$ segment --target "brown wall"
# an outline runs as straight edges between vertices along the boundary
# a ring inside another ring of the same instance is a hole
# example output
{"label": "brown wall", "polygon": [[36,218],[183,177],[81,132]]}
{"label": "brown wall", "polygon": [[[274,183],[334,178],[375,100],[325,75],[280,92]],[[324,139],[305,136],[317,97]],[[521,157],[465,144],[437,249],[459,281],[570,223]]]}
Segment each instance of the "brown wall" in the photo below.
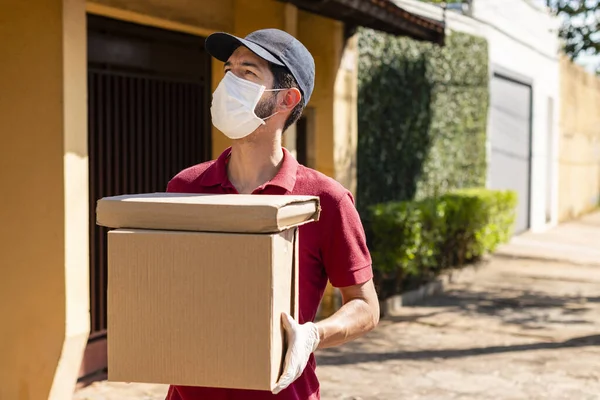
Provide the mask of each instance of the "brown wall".
{"label": "brown wall", "polygon": [[14,400],[67,399],[74,387],[84,345],[89,331],[87,261],[87,184],[85,16],[83,1],[35,0],[30,1],[8,0],[2,2],[2,22],[0,26],[0,88],[0,184],[3,190],[0,202],[0,399]]}
{"label": "brown wall", "polygon": [[[347,61],[345,71],[339,72],[343,54],[355,51],[355,43],[344,45],[341,23],[298,11],[293,7],[274,0],[205,0],[193,2],[180,0],[146,0],[142,1],[104,0],[88,3],[83,0],[7,0],[2,2],[0,32],[0,88],[0,184],[4,189],[0,202],[0,382],[0,399],[20,400],[69,399],[74,387],[89,332],[87,96],[86,77],[87,69],[85,11],[134,22],[206,36],[215,31],[224,30],[244,35],[252,30],[265,27],[279,27],[297,35],[314,55],[317,68],[316,88],[309,106],[314,147],[309,152],[316,168],[353,188],[355,178],[352,168],[356,138],[355,72]],[[217,131],[213,129],[213,157],[230,143]],[[214,61],[213,90],[222,76],[222,63]]]}
{"label": "brown wall", "polygon": [[[340,56],[340,63],[337,73],[334,91],[334,123],[335,141],[334,154],[335,178],[355,195],[357,186],[357,145],[358,121],[358,37],[354,36],[345,41]],[[340,41],[344,40],[340,36]]]}
{"label": "brown wall", "polygon": [[87,4],[92,4],[103,5],[120,10],[134,12],[143,15],[158,17],[164,20],[202,28],[208,31],[218,31],[222,30],[226,31],[232,29],[233,15],[233,5],[235,0],[200,0],[196,1],[182,0],[93,0]]}
{"label": "brown wall", "polygon": [[594,76],[587,72],[583,68],[572,63],[564,56],[561,60],[561,95],[559,157],[559,220],[563,221],[577,217],[597,206],[600,198],[600,77]]}
{"label": "brown wall", "polygon": [[[335,177],[335,169],[333,156],[334,152],[334,134],[333,130],[334,116],[334,89],[337,70],[340,54],[340,44],[338,40],[342,25],[335,21],[302,11],[298,13],[298,37],[313,55],[316,67],[315,86],[312,97],[308,106],[314,110],[315,147],[314,152],[316,165],[313,167],[331,177]],[[330,38],[326,41],[322,38]]]}

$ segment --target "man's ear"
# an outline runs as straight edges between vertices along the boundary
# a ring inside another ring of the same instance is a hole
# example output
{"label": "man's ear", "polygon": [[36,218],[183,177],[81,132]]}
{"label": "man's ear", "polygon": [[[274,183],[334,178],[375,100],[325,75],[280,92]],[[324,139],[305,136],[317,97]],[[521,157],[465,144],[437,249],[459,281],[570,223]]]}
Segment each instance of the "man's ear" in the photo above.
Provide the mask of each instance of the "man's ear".
{"label": "man's ear", "polygon": [[292,88],[284,92],[283,98],[278,108],[280,108],[280,111],[292,111],[301,100],[302,102],[302,96],[300,90],[297,88]]}

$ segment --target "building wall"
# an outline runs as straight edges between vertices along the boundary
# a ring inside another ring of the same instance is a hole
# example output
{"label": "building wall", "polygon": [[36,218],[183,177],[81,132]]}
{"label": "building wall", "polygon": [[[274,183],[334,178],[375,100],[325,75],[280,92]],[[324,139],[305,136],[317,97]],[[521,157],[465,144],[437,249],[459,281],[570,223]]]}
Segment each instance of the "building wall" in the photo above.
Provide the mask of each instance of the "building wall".
{"label": "building wall", "polygon": [[564,221],[577,217],[599,205],[600,201],[600,77],[594,76],[581,67],[574,64],[565,56],[560,60],[561,74],[560,89],[561,87],[559,178],[559,220]]}
{"label": "building wall", "polygon": [[[474,5],[473,15],[475,20],[481,24],[483,34],[489,42],[490,60],[493,74],[495,68],[502,68],[532,80],[533,93],[531,193],[530,226],[533,231],[542,230],[557,223],[558,197],[557,185],[558,179],[558,111],[560,106],[559,89],[559,67],[557,54],[559,47],[557,35],[558,21],[546,12],[522,0],[507,0],[501,3],[490,0],[478,0]],[[547,213],[550,218],[547,222]]]}
{"label": "building wall", "polygon": [[[0,26],[0,50],[5,56],[0,64],[0,141],[0,182],[10,195],[0,197],[0,267],[0,338],[0,399],[29,400],[48,399],[69,399],[74,388],[89,332],[87,106],[86,12],[153,26],[192,33],[203,36],[222,29],[240,35],[265,27],[277,27],[296,34],[314,54],[317,68],[317,87],[309,105],[315,135],[314,148],[309,150],[318,170],[341,180],[349,188],[355,187],[355,176],[352,171],[356,133],[356,77],[352,65],[356,57],[348,56],[340,73],[342,56],[356,51],[352,40],[345,46],[342,23],[300,12],[293,7],[274,0],[206,0],[199,2],[176,0],[146,0],[142,1],[102,0],[86,3],[82,0],[33,0],[29,2],[8,0],[2,3],[3,22]],[[213,156],[217,156],[230,143],[217,131],[213,129]],[[222,77],[222,63],[213,61],[213,91]],[[293,140],[286,139],[286,145],[293,146]]]}
{"label": "building wall", "polygon": [[[560,105],[558,43],[557,32],[559,21],[542,9],[522,0],[506,0],[501,2],[494,0],[478,0],[473,3],[472,15],[468,16],[451,11],[446,13],[448,31],[458,31],[484,37],[488,40],[490,63],[490,74],[501,69],[524,77],[532,82],[533,90],[533,127],[530,225],[532,230],[542,230],[557,223],[558,218],[558,124]],[[418,14],[435,19],[443,19],[443,13],[440,7],[415,0],[394,0],[398,5]]]}
{"label": "building wall", "polygon": [[[308,107],[314,110],[315,127],[317,134],[315,140],[315,153],[316,169],[330,176],[335,177],[334,152],[334,89],[340,54],[340,41],[341,23],[308,13],[299,11],[298,37],[305,45],[314,57],[316,68],[315,87]],[[332,40],[324,41],[325,36]]]}
{"label": "building wall", "polygon": [[8,0],[2,3],[3,22],[0,26],[0,52],[4,55],[0,67],[0,142],[0,185],[6,190],[0,200],[0,319],[0,399],[22,400],[53,399],[69,399],[74,387],[89,329],[88,298],[87,183],[85,15],[83,1],[35,0],[27,2]]}
{"label": "building wall", "polygon": [[357,180],[357,162],[358,104],[358,36],[354,36],[345,41],[341,38],[339,42],[345,44],[341,50],[341,58],[338,68],[334,88],[334,139],[335,143],[334,152],[335,178],[347,188],[356,196]]}
{"label": "building wall", "polygon": [[233,26],[234,10],[233,6],[236,0],[204,0],[200,1],[178,0],[94,0],[88,3],[88,9],[91,3],[93,8],[96,5],[109,7],[121,11],[123,16],[127,16],[126,11],[140,15],[148,21],[151,21],[146,17],[157,17],[164,21],[181,24],[187,26],[205,29],[207,32],[218,31],[230,31]]}
{"label": "building wall", "polygon": [[410,12],[435,20],[441,21],[446,20],[447,34],[456,31],[479,36],[483,36],[482,24],[470,17],[457,12],[447,11],[444,17],[444,12],[439,4],[430,4],[421,0],[393,0],[397,5]]}

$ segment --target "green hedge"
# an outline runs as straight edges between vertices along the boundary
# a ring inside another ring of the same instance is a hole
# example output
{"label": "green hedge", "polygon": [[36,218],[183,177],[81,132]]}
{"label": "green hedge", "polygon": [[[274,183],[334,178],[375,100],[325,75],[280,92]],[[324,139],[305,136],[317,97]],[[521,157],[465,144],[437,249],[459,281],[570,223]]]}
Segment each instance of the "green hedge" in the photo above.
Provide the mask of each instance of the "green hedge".
{"label": "green hedge", "polygon": [[485,254],[494,251],[498,245],[506,242],[512,236],[517,198],[516,192],[481,189],[464,189],[449,192],[436,198],[428,198],[417,201],[391,202],[370,206],[371,249],[379,293],[382,298],[407,290],[430,280],[446,269],[460,266],[478,259]]}
{"label": "green hedge", "polygon": [[404,201],[436,196],[456,188],[485,186],[486,172],[486,131],[488,103],[488,48],[485,39],[461,33],[453,33],[448,36],[444,47],[403,37],[397,37],[362,28],[359,32],[358,171],[357,205],[363,217],[367,217],[369,205],[390,201]]}

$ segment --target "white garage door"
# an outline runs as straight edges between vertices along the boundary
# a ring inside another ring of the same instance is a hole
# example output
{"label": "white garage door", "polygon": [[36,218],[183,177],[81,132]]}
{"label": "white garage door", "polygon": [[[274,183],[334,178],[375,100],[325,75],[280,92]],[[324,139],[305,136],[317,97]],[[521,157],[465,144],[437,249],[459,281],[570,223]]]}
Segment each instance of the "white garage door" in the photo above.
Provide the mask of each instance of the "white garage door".
{"label": "white garage door", "polygon": [[495,73],[491,83],[491,129],[490,133],[491,151],[491,158],[488,172],[491,189],[511,189],[516,191],[519,197],[515,234],[529,229],[531,158],[531,108],[532,90],[531,86]]}

